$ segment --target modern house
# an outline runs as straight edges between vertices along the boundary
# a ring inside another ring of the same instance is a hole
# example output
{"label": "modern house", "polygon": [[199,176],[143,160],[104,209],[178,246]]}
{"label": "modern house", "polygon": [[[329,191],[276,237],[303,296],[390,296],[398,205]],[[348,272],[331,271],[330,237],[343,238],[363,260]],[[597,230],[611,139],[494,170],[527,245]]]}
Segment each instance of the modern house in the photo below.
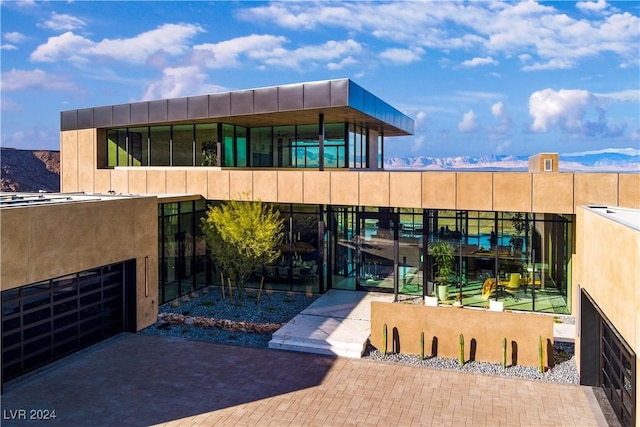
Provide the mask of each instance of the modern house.
{"label": "modern house", "polygon": [[[57,339],[56,305],[52,303],[52,326],[35,331],[28,329],[27,299],[32,288],[47,279],[54,290],[61,277],[72,274],[81,282],[87,271],[122,262],[133,270],[122,291],[137,322],[122,324],[123,330],[139,330],[154,323],[158,305],[219,280],[214,266],[207,262],[205,241],[199,225],[208,205],[239,197],[274,204],[286,221],[286,239],[280,260],[255,273],[275,289],[324,291],[335,289],[393,292],[398,299],[432,294],[435,270],[428,248],[435,242],[448,242],[456,259],[454,284],[439,303],[484,308],[492,301],[501,302],[505,309],[576,317],[580,367],[585,383],[603,385],[619,395],[627,414],[624,423],[638,419],[637,390],[640,344],[638,278],[638,227],[626,223],[628,247],[611,238],[621,223],[599,216],[593,204],[619,209],[640,209],[640,173],[562,173],[557,154],[544,153],[531,157],[528,172],[385,171],[382,162],[386,140],[413,134],[413,120],[347,78],[66,111],[61,112],[61,186],[63,193],[97,199],[67,206],[74,211],[52,218],[73,233],[77,219],[99,237],[79,243],[70,262],[67,248],[59,254],[64,263],[38,275],[5,271],[5,211],[28,211],[39,207],[2,207],[2,268],[3,316],[21,317],[20,359],[31,352],[26,346],[41,337],[54,358]],[[584,329],[586,322],[599,320],[627,353],[624,360],[596,356],[609,351],[603,340],[585,340],[595,329]],[[145,203],[144,216],[131,209],[92,214],[81,211],[99,205]],[[625,277],[597,271],[599,256],[612,258],[628,269]],[[86,263],[77,248],[88,245],[96,251],[100,241],[120,256],[101,258],[89,249]],[[612,383],[604,377],[603,359],[616,364],[613,370],[631,383]],[[7,243],[7,252],[23,245],[24,239]],[[625,301],[629,310],[620,313],[614,301]],[[4,305],[15,294],[23,305]],[[21,249],[10,259],[23,259],[29,253]],[[3,372],[6,360],[17,360],[3,349]],[[145,230],[144,237],[137,238],[138,223]],[[590,242],[606,245],[591,250]],[[45,234],[37,232],[30,237],[37,240]],[[141,245],[127,246],[127,238]],[[16,375],[30,367],[25,363]],[[148,213],[153,203],[153,221]]]}

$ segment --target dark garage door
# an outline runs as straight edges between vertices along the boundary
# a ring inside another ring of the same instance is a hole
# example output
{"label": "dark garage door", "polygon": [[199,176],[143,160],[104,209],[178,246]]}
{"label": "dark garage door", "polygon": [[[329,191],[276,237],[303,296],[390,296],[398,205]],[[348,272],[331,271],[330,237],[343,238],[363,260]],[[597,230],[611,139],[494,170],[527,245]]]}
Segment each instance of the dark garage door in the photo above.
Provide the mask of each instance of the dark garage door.
{"label": "dark garage door", "polygon": [[580,316],[581,350],[581,384],[602,387],[608,399],[622,426],[635,426],[636,398],[637,389],[636,380],[636,355],[628,344],[585,290],[581,288],[580,297]]}
{"label": "dark garage door", "polygon": [[2,291],[2,384],[10,380],[62,357],[124,331],[135,330],[135,260],[97,268],[9,290]]}

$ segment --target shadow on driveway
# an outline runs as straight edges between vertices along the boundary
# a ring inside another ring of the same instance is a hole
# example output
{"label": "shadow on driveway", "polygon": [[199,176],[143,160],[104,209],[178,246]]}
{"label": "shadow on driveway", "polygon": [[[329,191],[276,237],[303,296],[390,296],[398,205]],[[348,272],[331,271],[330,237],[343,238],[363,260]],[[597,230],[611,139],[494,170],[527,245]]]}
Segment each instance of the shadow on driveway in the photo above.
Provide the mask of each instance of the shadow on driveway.
{"label": "shadow on driveway", "polygon": [[180,338],[162,337],[139,334],[123,334],[54,363],[47,368],[5,385],[2,398],[3,426],[27,424],[34,421],[9,419],[16,409],[37,410],[55,410],[56,420],[38,422],[47,425],[148,425],[162,423],[263,399],[319,385],[334,363],[335,358],[331,357],[184,340]]}

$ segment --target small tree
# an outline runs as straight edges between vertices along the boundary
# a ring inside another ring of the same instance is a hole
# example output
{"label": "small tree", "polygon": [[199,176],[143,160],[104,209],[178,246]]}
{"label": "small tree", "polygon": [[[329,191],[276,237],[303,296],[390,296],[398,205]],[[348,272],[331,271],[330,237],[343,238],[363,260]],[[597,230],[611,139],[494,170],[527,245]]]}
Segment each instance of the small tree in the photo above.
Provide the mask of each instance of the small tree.
{"label": "small tree", "polygon": [[207,216],[202,219],[202,226],[212,258],[233,282],[241,299],[243,294],[244,284],[254,270],[274,261],[280,256],[279,248],[283,238],[283,222],[278,211],[260,201],[231,200],[216,206],[211,206],[207,212]]}

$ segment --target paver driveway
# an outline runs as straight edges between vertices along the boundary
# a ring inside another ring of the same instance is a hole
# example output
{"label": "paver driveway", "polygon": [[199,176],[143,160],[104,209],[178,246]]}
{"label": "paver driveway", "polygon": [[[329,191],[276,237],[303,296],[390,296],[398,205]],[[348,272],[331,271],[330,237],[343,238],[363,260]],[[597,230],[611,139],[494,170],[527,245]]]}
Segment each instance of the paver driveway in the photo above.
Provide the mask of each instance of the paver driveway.
{"label": "paver driveway", "polygon": [[124,334],[59,362],[46,369],[5,387],[2,398],[3,426],[26,425],[32,421],[14,420],[17,409],[56,410],[56,420],[38,422],[37,425],[92,426],[194,425],[247,426],[409,426],[426,425],[585,426],[607,425],[590,388],[381,363],[372,361],[224,345],[145,335]]}

